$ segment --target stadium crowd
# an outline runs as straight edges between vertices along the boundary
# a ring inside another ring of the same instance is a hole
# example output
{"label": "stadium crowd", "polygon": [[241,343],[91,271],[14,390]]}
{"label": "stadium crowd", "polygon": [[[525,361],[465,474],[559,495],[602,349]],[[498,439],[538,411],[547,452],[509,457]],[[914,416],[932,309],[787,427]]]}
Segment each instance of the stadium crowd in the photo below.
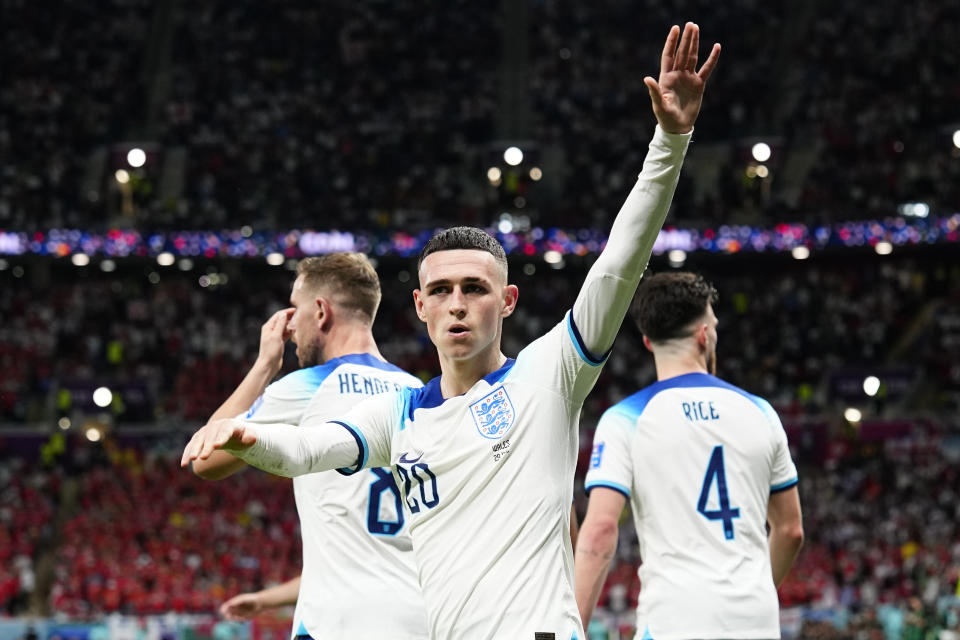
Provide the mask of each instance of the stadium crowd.
{"label": "stadium crowd", "polygon": [[[91,403],[91,390],[103,385],[116,391],[110,410],[118,423],[140,423],[155,420],[194,421],[206,418],[236,385],[256,351],[260,326],[272,312],[287,305],[291,272],[232,260],[206,270],[221,270],[212,286],[198,285],[199,265],[190,273],[171,267],[132,268],[107,274],[95,270],[74,281],[61,275],[76,268],[63,265],[44,275],[32,272],[19,279],[1,270],[0,304],[10,318],[0,328],[0,363],[6,371],[0,387],[0,422],[51,423],[61,417],[98,411]],[[960,267],[945,255],[872,257],[858,267],[859,256],[803,263],[787,258],[745,258],[702,268],[722,292],[717,312],[725,328],[719,349],[722,373],[731,382],[769,398],[786,415],[827,411],[846,399],[833,378],[846,372],[894,372],[898,385],[886,387],[876,399],[876,413],[885,417],[902,411],[957,407],[960,380],[957,356],[960,345]],[[505,348],[514,355],[525,342],[550,328],[572,302],[570,280],[582,278],[584,261],[574,257],[559,271],[538,260],[517,259],[512,270],[522,296],[513,321],[506,328]],[[428,347],[425,329],[413,312],[410,264],[395,262],[380,265],[385,294],[375,331],[385,354],[399,365],[425,379],[438,375],[437,361]],[[653,368],[636,331],[628,322],[587,406],[591,417],[653,379]],[[38,296],[37,280],[50,280],[43,294]],[[757,262],[763,263],[764,277],[757,277]]]}
{"label": "stadium crowd", "polygon": [[[21,230],[135,224],[141,228],[410,228],[460,221],[487,225],[506,209],[554,224],[608,224],[639,167],[648,133],[642,76],[652,71],[663,26],[688,16],[700,21],[711,39],[723,42],[729,63],[712,80],[709,102],[697,125],[699,146],[722,145],[722,154],[703,157],[695,144],[677,195],[674,220],[697,225],[739,221],[829,221],[895,216],[901,203],[924,202],[933,214],[954,212],[960,204],[960,152],[950,144],[958,87],[949,54],[960,15],[951,3],[923,2],[914,8],[887,0],[860,11],[819,2],[773,6],[742,0],[719,6],[690,1],[664,7],[656,3],[532,1],[524,54],[515,60],[503,53],[508,18],[484,5],[460,1],[439,7],[412,0],[384,3],[261,6],[248,1],[156,8],[140,0],[69,1],[56,12],[12,1],[10,36],[0,46],[11,75],[0,91],[0,156],[18,159],[1,167],[0,228]],[[520,139],[543,166],[543,184],[505,178],[494,188],[485,177],[507,135]],[[136,217],[124,220],[117,215],[119,194],[112,170],[126,165],[118,145],[146,139],[153,150],[144,169],[132,172]],[[765,138],[773,145],[769,179],[746,178],[749,142]],[[530,116],[528,130],[506,134],[497,116],[507,103]],[[507,101],[501,67],[521,68],[530,93]],[[174,12],[164,47],[163,8]],[[810,162],[790,162],[812,149]],[[867,69],[850,61],[875,60]]]}

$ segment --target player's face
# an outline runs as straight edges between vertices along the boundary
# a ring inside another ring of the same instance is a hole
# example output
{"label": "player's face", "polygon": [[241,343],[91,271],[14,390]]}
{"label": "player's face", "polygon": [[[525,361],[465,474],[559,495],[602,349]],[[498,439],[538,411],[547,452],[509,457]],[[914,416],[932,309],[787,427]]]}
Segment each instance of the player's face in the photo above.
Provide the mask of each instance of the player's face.
{"label": "player's face", "polygon": [[428,334],[443,359],[462,360],[499,354],[502,319],[511,314],[517,301],[517,286],[506,284],[506,276],[492,255],[484,251],[467,249],[438,251],[427,256],[421,265],[419,276],[421,288],[413,292],[418,316],[427,324]]}
{"label": "player's face", "polygon": [[712,375],[716,375],[716,366],[717,362],[716,351],[718,339],[718,334],[717,330],[718,324],[718,320],[710,303],[708,303],[706,317],[707,332],[706,341],[706,361],[707,369]]}
{"label": "player's face", "polygon": [[287,329],[290,334],[292,340],[296,345],[296,354],[301,368],[315,366],[321,363],[321,355],[320,334],[318,326],[318,313],[319,309],[316,296],[304,287],[304,277],[299,275],[294,284],[290,299],[291,305],[295,310],[288,323]]}

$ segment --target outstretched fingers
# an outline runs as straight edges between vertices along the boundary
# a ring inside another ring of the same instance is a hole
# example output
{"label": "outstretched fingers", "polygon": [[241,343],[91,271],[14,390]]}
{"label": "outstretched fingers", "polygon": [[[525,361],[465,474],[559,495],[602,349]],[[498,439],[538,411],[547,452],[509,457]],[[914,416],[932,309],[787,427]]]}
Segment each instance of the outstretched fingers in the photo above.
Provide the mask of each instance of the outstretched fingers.
{"label": "outstretched fingers", "polygon": [[702,66],[698,74],[698,75],[705,83],[709,78],[717,64],[721,50],[721,46],[719,43],[715,43],[707,59]]}
{"label": "outstretched fingers", "polygon": [[696,73],[696,68],[698,60],[699,40],[700,33],[698,24],[692,24],[690,49],[687,56],[687,64],[686,69],[692,73]]}
{"label": "outstretched fingers", "polygon": [[666,40],[661,58],[661,64],[660,75],[662,77],[674,69],[677,53],[677,46],[680,35],[680,28],[675,25],[671,27]]}

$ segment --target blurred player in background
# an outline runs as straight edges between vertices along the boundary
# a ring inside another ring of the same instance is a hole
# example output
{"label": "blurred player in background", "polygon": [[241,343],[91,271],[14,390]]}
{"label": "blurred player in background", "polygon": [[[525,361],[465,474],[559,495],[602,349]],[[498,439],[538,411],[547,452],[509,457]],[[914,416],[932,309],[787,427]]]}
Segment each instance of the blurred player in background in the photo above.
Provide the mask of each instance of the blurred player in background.
{"label": "blurred player in background", "polygon": [[584,625],[588,625],[616,549],[619,518],[628,499],[631,503],[642,561],[639,571],[641,590],[637,610],[637,638],[658,640],[701,639],[771,639],[780,637],[777,586],[784,579],[802,544],[803,534],[796,472],[780,420],[769,403],[715,377],[718,320],[712,307],[717,291],[701,277],[691,273],[663,273],[642,281],[632,311],[647,348],[653,351],[658,381],[610,408],[599,421],[585,487],[590,497],[576,552],[577,599]]}
{"label": "blurred player in background", "polygon": [[[383,637],[413,639],[426,637],[426,618],[398,489],[389,469],[373,468],[348,478],[333,472],[306,475],[294,478],[294,492],[302,530],[303,568],[301,577],[261,591],[236,596],[223,604],[220,612],[229,619],[242,621],[266,609],[295,604],[294,635],[299,638],[364,638]],[[419,380],[383,360],[370,330],[381,298],[378,276],[363,254],[339,253],[300,261],[290,300],[292,307],[278,312],[263,326],[258,359],[238,388],[210,419],[240,416],[251,423],[323,424],[328,418],[345,413],[362,399],[408,387],[421,387]],[[207,458],[194,462],[193,469],[200,477],[222,479],[247,465],[224,450]],[[301,369],[267,386],[280,371],[286,339],[294,340]]]}
{"label": "blurred player in background", "polygon": [[215,447],[227,447],[258,467],[286,476],[339,467],[348,474],[369,466],[393,465],[411,520],[411,530],[432,638],[527,638],[539,640],[584,639],[574,594],[573,557],[569,529],[580,410],[607,357],[668,210],[708,79],[718,60],[720,46],[715,44],[704,66],[697,72],[698,26],[688,22],[681,37],[679,27],[672,28],[664,46],[659,81],[645,77],[658,123],[642,172],[615,221],[607,245],[591,269],[573,307],[559,324],[510,360],[501,351],[502,322],[515,310],[519,289],[509,283],[504,249],[484,231],[460,226],[435,235],[423,249],[418,267],[420,288],[414,292],[416,309],[439,353],[442,375],[418,390],[372,399],[327,425],[313,429],[296,429],[279,425],[265,428],[238,420],[213,421],[197,433],[184,452],[183,463],[208,456]]}

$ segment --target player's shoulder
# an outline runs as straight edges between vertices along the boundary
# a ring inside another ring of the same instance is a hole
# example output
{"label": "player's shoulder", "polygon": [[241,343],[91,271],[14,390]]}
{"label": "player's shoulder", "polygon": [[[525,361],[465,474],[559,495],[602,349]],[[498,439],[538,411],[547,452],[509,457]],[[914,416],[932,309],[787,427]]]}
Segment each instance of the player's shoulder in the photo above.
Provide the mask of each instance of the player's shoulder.
{"label": "player's shoulder", "polygon": [[308,367],[291,372],[273,382],[268,386],[266,391],[268,395],[288,395],[303,392],[310,394],[318,388],[328,376],[331,370],[325,364]]}
{"label": "player's shoulder", "polygon": [[[518,360],[508,358],[501,367],[480,379],[472,389],[463,395],[444,399],[441,388],[441,377],[435,377],[419,388],[411,388],[404,391],[404,413],[407,419],[414,420],[416,410],[431,410],[440,408],[452,401],[465,401],[476,402],[475,396],[485,397],[485,392],[493,393],[500,382],[507,383],[510,379],[510,375],[515,369]],[[421,413],[417,416],[430,415]]]}
{"label": "player's shoulder", "polygon": [[777,415],[769,402],[730,383],[710,374],[696,372],[676,376],[655,382],[622,400],[608,409],[607,413],[628,415],[637,418],[643,415],[654,399],[668,395],[675,391],[683,392],[695,389],[711,389],[720,390],[743,398],[753,404],[765,414]]}
{"label": "player's shoulder", "polygon": [[327,367],[326,375],[328,376],[340,368],[359,368],[367,370],[373,373],[387,374],[390,378],[396,380],[405,386],[414,387],[422,386],[421,380],[398,366],[378,358],[368,353],[358,353],[339,356],[328,361],[322,366]]}

